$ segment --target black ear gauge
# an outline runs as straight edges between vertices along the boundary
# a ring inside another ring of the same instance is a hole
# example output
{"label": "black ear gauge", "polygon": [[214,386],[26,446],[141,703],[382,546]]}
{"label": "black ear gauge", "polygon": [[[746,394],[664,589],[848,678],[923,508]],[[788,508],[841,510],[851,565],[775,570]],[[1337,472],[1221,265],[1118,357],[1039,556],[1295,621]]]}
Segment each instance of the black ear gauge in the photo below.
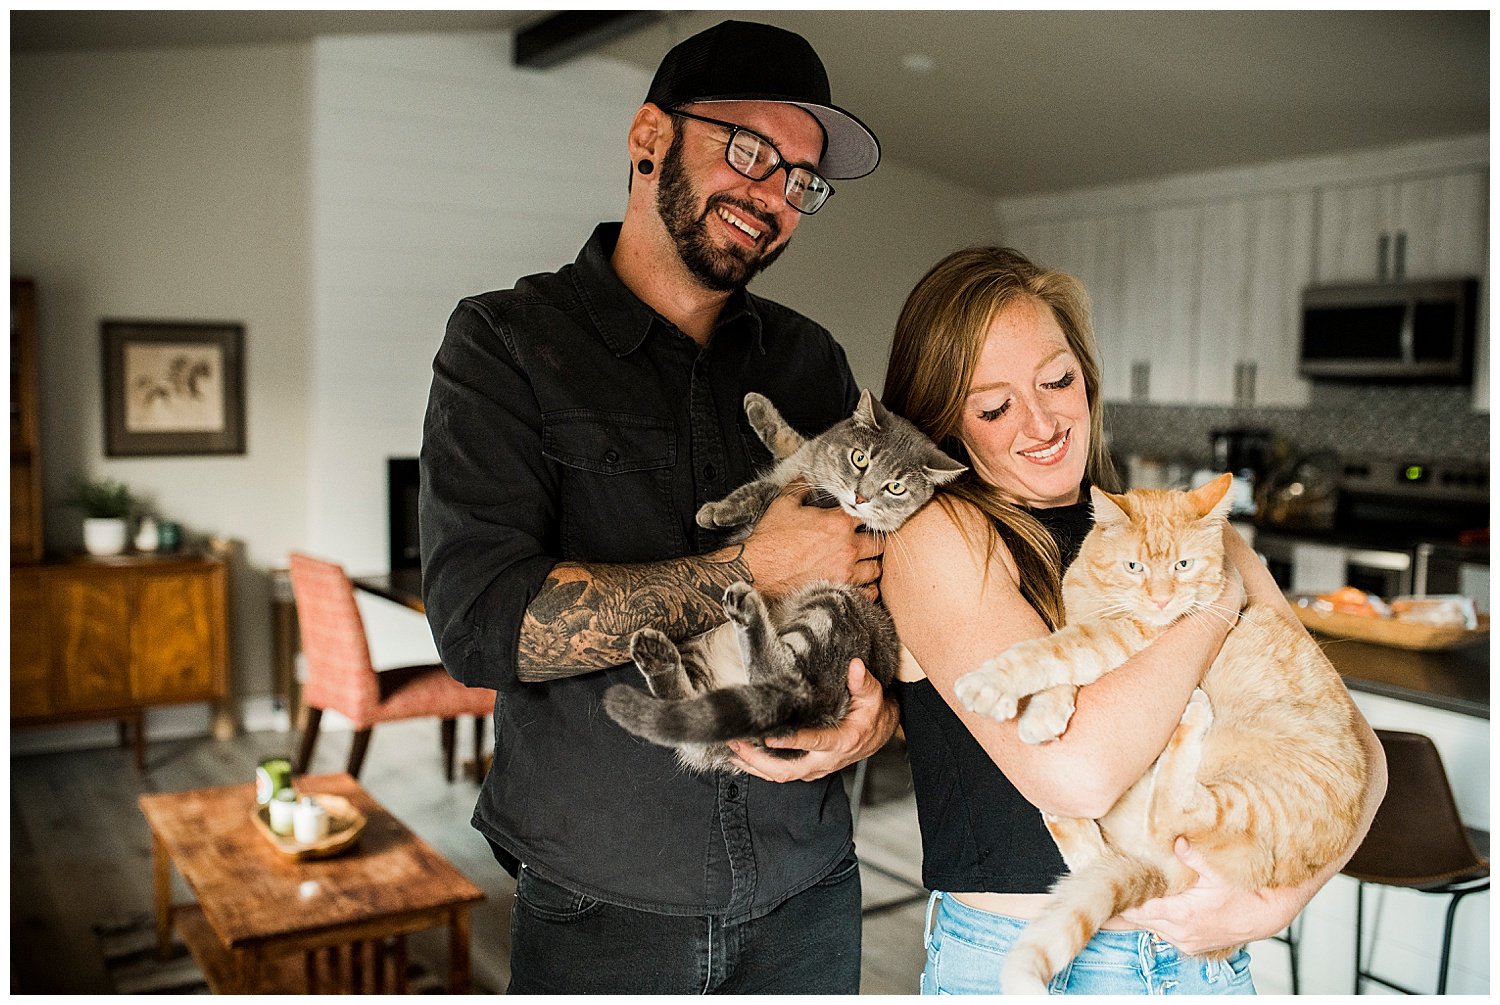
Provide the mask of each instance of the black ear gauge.
{"label": "black ear gauge", "polygon": [[650,175],[654,169],[654,163],[649,159],[642,158],[637,165],[637,170],[643,175]]}

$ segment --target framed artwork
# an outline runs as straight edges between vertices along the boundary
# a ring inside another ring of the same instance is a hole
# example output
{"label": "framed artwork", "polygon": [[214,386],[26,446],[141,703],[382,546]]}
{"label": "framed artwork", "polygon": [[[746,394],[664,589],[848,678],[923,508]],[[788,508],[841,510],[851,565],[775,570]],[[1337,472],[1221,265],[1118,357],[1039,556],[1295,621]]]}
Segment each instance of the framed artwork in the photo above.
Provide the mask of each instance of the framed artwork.
{"label": "framed artwork", "polygon": [[245,454],[243,325],[235,323],[191,323],[127,321],[103,321],[102,326],[105,414],[105,452],[107,456],[139,456]]}

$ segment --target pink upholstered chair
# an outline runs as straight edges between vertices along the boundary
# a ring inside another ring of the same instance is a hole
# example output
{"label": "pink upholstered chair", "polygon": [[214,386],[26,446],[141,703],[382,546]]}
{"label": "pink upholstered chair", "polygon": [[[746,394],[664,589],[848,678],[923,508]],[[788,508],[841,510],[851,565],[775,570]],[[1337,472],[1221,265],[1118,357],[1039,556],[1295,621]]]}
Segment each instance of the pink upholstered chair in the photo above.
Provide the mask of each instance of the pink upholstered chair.
{"label": "pink upholstered chair", "polygon": [[300,553],[290,554],[290,573],[307,671],[302,693],[308,717],[293,772],[304,773],[311,759],[324,709],[331,709],[350,719],[356,730],[347,765],[348,774],[358,776],[375,723],[430,716],[440,719],[446,779],[453,781],[456,721],[459,716],[475,716],[475,769],[480,772],[483,723],[493,712],[496,693],[490,689],[466,687],[450,677],[439,663],[376,671],[372,663],[368,642],[351,581],[341,566]]}

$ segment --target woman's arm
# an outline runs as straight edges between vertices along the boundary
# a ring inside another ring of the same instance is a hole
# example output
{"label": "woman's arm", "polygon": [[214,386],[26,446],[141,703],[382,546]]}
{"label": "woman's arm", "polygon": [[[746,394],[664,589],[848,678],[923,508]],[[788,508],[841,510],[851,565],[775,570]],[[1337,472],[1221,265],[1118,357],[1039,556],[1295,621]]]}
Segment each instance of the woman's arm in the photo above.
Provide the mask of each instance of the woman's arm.
{"label": "woman's arm", "polygon": [[958,505],[955,517],[943,505],[928,505],[894,535],[886,551],[881,591],[904,644],[946,701],[1023,796],[1044,811],[1061,816],[1102,817],[1125,790],[1147,770],[1170,737],[1191,694],[1223,642],[1233,618],[1212,616],[1184,619],[1129,662],[1079,691],[1076,711],[1061,739],[1036,746],[1018,740],[1015,721],[998,722],[965,709],[953,695],[956,680],[1016,642],[1046,634],[1045,625],[1019,592],[1017,573],[1007,549],[999,543],[986,563],[983,544],[989,531],[985,518],[970,507]]}

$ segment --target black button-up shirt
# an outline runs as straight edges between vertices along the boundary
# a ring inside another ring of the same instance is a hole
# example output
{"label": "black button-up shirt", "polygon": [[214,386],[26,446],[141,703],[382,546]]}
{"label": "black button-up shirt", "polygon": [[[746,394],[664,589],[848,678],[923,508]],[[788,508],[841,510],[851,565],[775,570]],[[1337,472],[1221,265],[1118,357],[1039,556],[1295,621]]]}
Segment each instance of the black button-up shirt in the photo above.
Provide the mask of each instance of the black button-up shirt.
{"label": "black button-up shirt", "polygon": [[467,685],[497,688],[495,759],[481,790],[473,824],[494,843],[548,879],[606,902],[679,915],[715,914],[733,920],[758,916],[824,877],[846,855],[851,842],[850,812],[838,777],[779,785],[742,775],[704,776],[683,771],[671,750],[633,737],[602,713],[599,697],[613,683],[644,684],[634,664],[542,683],[519,683],[515,663],[522,615],[557,561],[647,563],[711,551],[723,542],[694,522],[697,509],[743,483],[771,459],[742,415],[745,392],[763,392],[801,432],[811,436],[851,413],[858,395],[844,352],[825,330],[792,310],[743,292],[732,295],[707,346],[702,348],[631,294],[609,266],[620,225],[601,225],[571,267],[521,280],[514,289],[464,299],[455,310],[436,358],[421,455],[420,519],[426,611],[447,671]]}

